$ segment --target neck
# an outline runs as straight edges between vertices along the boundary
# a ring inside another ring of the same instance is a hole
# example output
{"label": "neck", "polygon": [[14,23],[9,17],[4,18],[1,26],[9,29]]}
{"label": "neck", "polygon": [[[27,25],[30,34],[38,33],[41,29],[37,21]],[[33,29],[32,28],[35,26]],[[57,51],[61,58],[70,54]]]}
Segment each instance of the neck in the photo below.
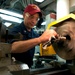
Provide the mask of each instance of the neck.
{"label": "neck", "polygon": [[31,27],[30,29],[27,25],[26,27],[25,21],[24,24],[27,30],[30,31],[31,31]]}
{"label": "neck", "polygon": [[26,29],[29,31],[31,31],[31,29],[29,28]]}

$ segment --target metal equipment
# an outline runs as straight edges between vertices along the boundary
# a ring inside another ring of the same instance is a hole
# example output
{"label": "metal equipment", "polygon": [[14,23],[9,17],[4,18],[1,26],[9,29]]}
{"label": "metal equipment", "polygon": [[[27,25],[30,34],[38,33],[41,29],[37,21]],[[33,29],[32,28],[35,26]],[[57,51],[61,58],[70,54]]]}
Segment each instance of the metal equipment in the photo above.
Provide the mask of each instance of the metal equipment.
{"label": "metal equipment", "polygon": [[45,49],[52,44],[57,42],[61,40],[62,41],[66,40],[66,37],[59,36],[57,37],[51,37],[51,39],[47,42],[43,44],[43,49]]}
{"label": "metal equipment", "polygon": [[53,48],[57,55],[58,55],[62,58],[68,60],[75,59],[75,50],[74,52],[75,46],[74,42],[75,38],[75,32],[74,34],[75,30],[75,15],[73,14],[69,14],[69,15],[64,17],[64,18],[57,20],[49,25],[48,29],[51,27],[56,27],[55,30],[58,34],[60,36],[56,37],[52,37],[51,40],[50,40],[46,43],[42,45],[43,47],[48,46],[48,47],[52,45]]}
{"label": "metal equipment", "polygon": [[[62,59],[66,60],[66,64],[68,69],[74,74],[75,74],[75,15],[74,14],[70,14],[64,17],[49,24],[47,29],[50,29],[52,27],[53,29],[53,26],[55,30],[58,34],[59,35],[58,38],[54,37],[51,37],[54,39],[49,40],[47,43],[43,44],[40,45],[40,50],[41,56],[44,56],[57,55],[61,58],[64,58]],[[64,39],[57,40],[61,37],[64,37]]]}
{"label": "metal equipment", "polygon": [[[40,54],[41,52],[41,56],[36,56],[37,60],[36,62],[35,60],[35,67],[36,68],[32,69],[33,68],[29,69],[28,65],[25,64],[18,61],[16,61],[13,57],[13,61],[11,58],[11,51],[10,53],[11,48],[11,44],[6,43],[6,41],[4,42],[0,42],[0,74],[3,75],[62,75],[66,74],[64,75],[68,74],[70,75],[75,74],[75,32],[74,34],[75,30],[75,15],[73,14],[69,14],[69,15],[59,20],[55,21],[48,26],[48,29],[50,29],[50,27],[56,27],[55,30],[59,35],[56,37],[52,37],[49,41],[45,43],[40,45],[41,49]],[[66,60],[66,63],[60,62],[55,58],[57,56],[55,56],[56,54],[60,57]],[[53,50],[55,51],[51,53],[54,53],[52,54],[50,53],[50,49]],[[18,39],[18,40],[22,38],[22,36],[19,38]],[[20,33],[20,35],[16,35],[18,36],[22,35]],[[70,59],[71,61],[69,64]]]}
{"label": "metal equipment", "polygon": [[18,61],[13,61],[11,58],[11,53],[10,52],[11,48],[11,44],[5,43],[0,43],[0,74],[3,75],[29,75],[30,73],[28,65],[20,62]]}
{"label": "metal equipment", "polygon": [[[20,62],[18,61],[13,61],[11,57],[11,44],[7,43],[9,36],[8,38],[8,33],[6,31],[6,26],[5,28],[2,24],[2,20],[0,17],[0,75],[29,75],[30,73],[28,65]],[[20,35],[19,36],[20,38]],[[18,39],[19,39],[19,38],[18,37]]]}

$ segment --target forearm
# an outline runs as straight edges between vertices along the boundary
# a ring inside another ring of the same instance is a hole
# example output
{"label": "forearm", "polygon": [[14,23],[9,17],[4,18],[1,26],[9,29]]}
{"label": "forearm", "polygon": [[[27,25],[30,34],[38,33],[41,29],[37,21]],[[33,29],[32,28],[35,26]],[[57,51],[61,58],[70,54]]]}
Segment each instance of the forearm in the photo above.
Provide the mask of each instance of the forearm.
{"label": "forearm", "polygon": [[40,37],[28,40],[15,42],[13,43],[11,48],[11,52],[15,53],[19,53],[26,52],[28,50],[41,43],[45,43],[45,42],[49,41],[49,39],[53,36],[57,36],[57,33],[53,30],[46,30]]}
{"label": "forearm", "polygon": [[38,38],[34,38],[36,39],[32,39],[23,41],[18,41],[13,43],[11,48],[11,52],[14,53],[19,53],[26,52],[28,50],[41,43],[40,39]]}

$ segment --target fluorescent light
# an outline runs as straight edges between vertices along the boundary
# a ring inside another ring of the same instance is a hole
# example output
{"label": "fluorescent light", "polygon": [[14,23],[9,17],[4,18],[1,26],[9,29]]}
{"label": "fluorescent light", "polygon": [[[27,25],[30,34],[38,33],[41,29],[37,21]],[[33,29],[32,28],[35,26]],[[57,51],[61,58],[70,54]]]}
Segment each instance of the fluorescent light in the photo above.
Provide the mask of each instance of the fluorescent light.
{"label": "fluorescent light", "polygon": [[13,23],[5,22],[4,25],[8,27]]}
{"label": "fluorescent light", "polygon": [[19,23],[23,22],[21,21],[23,20],[15,17],[14,17],[2,14],[0,14],[1,18],[5,20],[11,21]]}
{"label": "fluorescent light", "polygon": [[34,0],[37,2],[43,2],[45,0]]}
{"label": "fluorescent light", "polygon": [[0,9],[0,12],[6,14],[14,16],[21,18],[23,18],[23,14],[22,16],[21,14],[9,11],[8,10]]}

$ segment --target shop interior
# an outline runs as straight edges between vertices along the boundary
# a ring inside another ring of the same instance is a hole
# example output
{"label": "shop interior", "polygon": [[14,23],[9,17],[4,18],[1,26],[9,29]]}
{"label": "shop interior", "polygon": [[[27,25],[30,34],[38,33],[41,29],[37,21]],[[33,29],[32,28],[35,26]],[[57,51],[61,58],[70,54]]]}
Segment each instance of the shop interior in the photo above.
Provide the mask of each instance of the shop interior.
{"label": "shop interior", "polygon": [[[63,35],[62,32],[70,26],[66,26],[62,31],[61,24],[62,26],[66,23],[64,22],[71,22],[75,21],[75,0],[43,0],[0,0],[0,42],[1,40],[0,45],[0,75],[75,75],[75,59],[74,42],[74,35],[71,39],[71,36],[72,34],[68,34],[64,36],[68,39],[66,40],[71,41],[71,45],[68,41],[68,43],[70,46],[70,47],[68,47],[70,50],[69,49],[66,53],[65,49],[66,50],[65,46],[66,46],[63,42],[63,45],[61,40],[59,44],[60,45],[55,44],[51,45],[51,42],[53,41],[49,41],[46,45],[47,46],[44,50],[43,45],[44,44],[37,45],[35,48],[35,52],[33,60],[33,64],[31,68],[30,69],[26,63],[18,62],[15,58],[11,59],[11,44],[8,43],[9,39],[13,36],[9,36],[8,33],[8,29],[9,29],[15,26],[20,24],[23,20],[23,14],[22,16],[25,7],[29,4],[35,4],[39,6],[41,10],[43,15],[40,21],[38,21],[37,25],[33,28],[39,35],[43,35],[41,34],[47,29],[53,29],[57,28],[57,32],[61,35]],[[17,35],[14,37],[19,39],[20,35]],[[59,39],[63,39],[63,37],[59,37]],[[73,32],[75,31],[73,27],[72,33]],[[71,49],[70,49],[71,47],[72,45],[74,47]],[[68,33],[69,33],[69,29],[68,28]],[[71,25],[70,29],[72,27]],[[75,33],[74,34],[75,36]],[[59,50],[60,49],[62,50]]]}

